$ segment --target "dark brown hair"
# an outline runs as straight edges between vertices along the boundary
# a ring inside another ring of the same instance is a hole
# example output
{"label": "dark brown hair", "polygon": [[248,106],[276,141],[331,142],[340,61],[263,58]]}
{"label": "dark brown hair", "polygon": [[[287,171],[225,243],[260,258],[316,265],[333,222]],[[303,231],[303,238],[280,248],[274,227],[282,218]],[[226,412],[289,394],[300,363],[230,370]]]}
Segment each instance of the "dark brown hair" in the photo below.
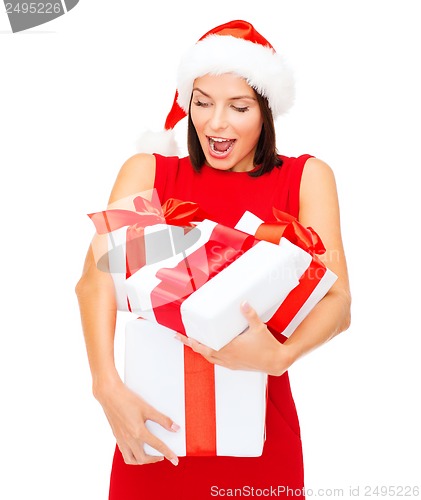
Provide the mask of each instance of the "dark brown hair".
{"label": "dark brown hair", "polygon": [[[263,122],[261,133],[258,142],[253,161],[254,166],[260,167],[248,173],[251,177],[257,177],[271,171],[275,167],[281,167],[282,161],[279,157],[276,148],[276,143],[275,130],[273,116],[268,103],[268,100],[253,89],[259,105],[262,116]],[[195,171],[198,173],[205,162],[205,156],[203,151],[189,112],[188,119],[188,150],[191,163]]]}

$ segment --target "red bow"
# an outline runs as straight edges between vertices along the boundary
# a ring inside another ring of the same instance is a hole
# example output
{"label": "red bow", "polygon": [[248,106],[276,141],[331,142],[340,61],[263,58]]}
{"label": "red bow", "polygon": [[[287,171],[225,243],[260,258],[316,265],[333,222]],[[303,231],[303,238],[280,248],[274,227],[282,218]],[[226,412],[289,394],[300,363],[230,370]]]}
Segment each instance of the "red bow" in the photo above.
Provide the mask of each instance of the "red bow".
{"label": "red bow", "polygon": [[157,206],[141,196],[137,196],[133,201],[135,211],[122,209],[111,209],[96,213],[88,214],[95,226],[98,234],[105,234],[113,231],[125,226],[135,226],[138,228],[145,228],[146,226],[163,223],[180,226],[190,225],[194,221],[200,221],[207,216],[196,203],[184,201],[172,198],[168,199],[161,207]]}
{"label": "red bow", "polygon": [[200,221],[207,217],[207,216],[196,203],[170,198],[161,206],[154,204],[141,196],[137,196],[133,201],[135,211],[123,209],[111,209],[95,213],[88,214],[95,226],[98,234],[106,234],[126,226],[128,226],[126,237],[126,279],[146,264],[144,234],[145,227],[152,225],[165,223],[169,225],[194,227],[193,221]]}
{"label": "red bow", "polygon": [[273,213],[277,222],[266,223],[262,223],[258,228],[255,235],[257,239],[268,241],[277,244],[279,244],[281,238],[284,237],[294,244],[313,255],[316,254],[323,254],[326,250],[318,234],[310,227],[303,226],[296,218],[289,214],[273,207]]}

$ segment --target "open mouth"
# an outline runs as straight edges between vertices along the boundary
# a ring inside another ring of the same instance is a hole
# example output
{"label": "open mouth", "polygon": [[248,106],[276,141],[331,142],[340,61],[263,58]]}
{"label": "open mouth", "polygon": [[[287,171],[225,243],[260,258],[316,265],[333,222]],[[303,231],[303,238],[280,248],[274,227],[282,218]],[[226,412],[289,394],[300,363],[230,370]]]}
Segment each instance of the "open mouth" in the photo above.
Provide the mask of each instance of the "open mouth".
{"label": "open mouth", "polygon": [[213,137],[208,137],[210,148],[212,152],[217,156],[225,156],[232,150],[233,146],[236,141],[235,139],[229,139]]}

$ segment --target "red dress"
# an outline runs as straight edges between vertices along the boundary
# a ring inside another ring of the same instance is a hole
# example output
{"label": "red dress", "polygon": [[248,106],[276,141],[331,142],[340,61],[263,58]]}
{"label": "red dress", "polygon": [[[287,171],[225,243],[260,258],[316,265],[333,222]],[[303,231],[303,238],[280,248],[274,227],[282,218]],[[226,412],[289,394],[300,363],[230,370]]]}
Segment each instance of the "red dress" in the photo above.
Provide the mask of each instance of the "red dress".
{"label": "red dress", "polygon": [[[111,475],[109,500],[203,500],[221,496],[233,496],[236,488],[242,491],[235,496],[273,496],[282,497],[281,492],[285,491],[285,497],[292,495],[291,490],[302,489],[300,498],[304,498],[303,491],[304,485],[303,462],[299,423],[287,373],[279,377],[269,376],[268,385],[268,401],[266,423],[266,439],[262,457],[180,457],[178,466],[174,466],[166,460],[153,464],[135,466],[125,464],[117,446],[115,452]],[[309,155],[292,158],[281,156],[284,165],[256,178],[251,177],[245,172],[220,171],[205,165],[199,174],[194,171],[188,158],[164,157],[156,155],[156,166],[155,187],[162,203],[171,197],[195,202],[216,221],[232,227],[237,223],[245,210],[249,210],[265,221],[274,221],[272,206],[298,217],[299,205],[299,188],[304,165]],[[286,339],[281,335],[272,332],[281,342]]]}

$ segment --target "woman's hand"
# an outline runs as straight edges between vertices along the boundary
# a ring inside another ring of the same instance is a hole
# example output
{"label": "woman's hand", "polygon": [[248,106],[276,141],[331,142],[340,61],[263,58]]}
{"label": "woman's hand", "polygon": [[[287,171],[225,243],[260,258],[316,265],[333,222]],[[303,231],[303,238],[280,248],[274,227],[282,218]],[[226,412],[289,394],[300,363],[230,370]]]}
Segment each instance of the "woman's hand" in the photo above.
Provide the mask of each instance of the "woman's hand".
{"label": "woman's hand", "polygon": [[[155,421],[170,432],[176,432],[180,427],[168,417],[158,411],[133,392],[120,380],[108,385],[106,390],[101,391],[95,395],[102,406],[106,415],[126,464],[137,465],[154,463],[166,459],[178,466],[178,457],[160,440],[145,427],[145,420]],[[163,457],[145,454],[144,447],[145,442],[164,455]]]}
{"label": "woman's hand", "polygon": [[229,343],[218,351],[212,349],[191,338],[185,336],[177,333],[176,338],[212,363],[232,369],[252,370],[264,372],[270,375],[280,376],[287,370],[294,360],[288,347],[278,342],[248,303],[243,302],[241,309],[249,324],[248,328]]}

